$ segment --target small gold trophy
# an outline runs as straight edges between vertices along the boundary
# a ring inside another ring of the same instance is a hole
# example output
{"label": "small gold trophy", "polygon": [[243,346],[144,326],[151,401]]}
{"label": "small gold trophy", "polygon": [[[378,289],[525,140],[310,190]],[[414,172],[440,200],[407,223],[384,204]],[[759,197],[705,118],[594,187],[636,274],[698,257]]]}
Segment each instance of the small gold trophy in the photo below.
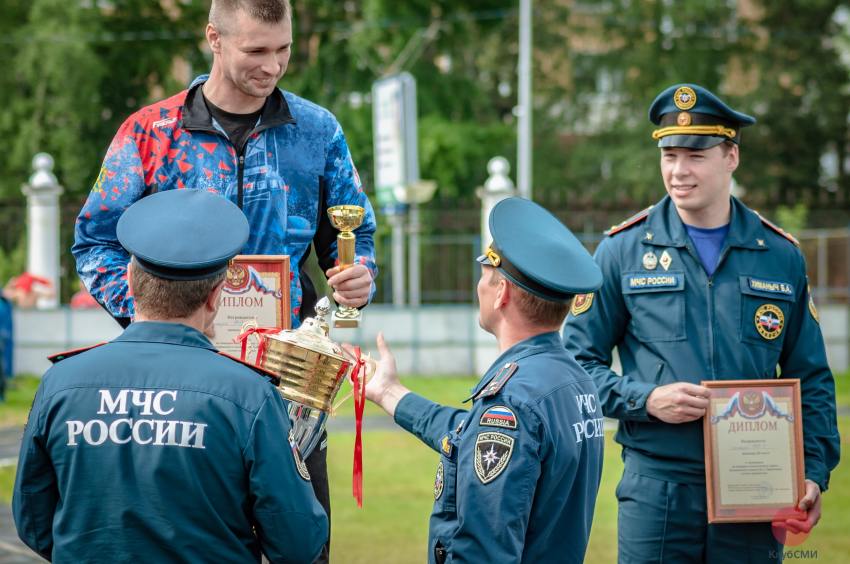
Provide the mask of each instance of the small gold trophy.
{"label": "small gold trophy", "polygon": [[[331,206],[327,211],[330,220],[333,226],[340,231],[337,237],[339,268],[343,270],[353,265],[355,254],[355,245],[356,237],[353,231],[361,225],[366,211],[362,206],[350,205]],[[359,326],[362,313],[356,308],[340,304],[333,314],[334,328],[355,328]]]}

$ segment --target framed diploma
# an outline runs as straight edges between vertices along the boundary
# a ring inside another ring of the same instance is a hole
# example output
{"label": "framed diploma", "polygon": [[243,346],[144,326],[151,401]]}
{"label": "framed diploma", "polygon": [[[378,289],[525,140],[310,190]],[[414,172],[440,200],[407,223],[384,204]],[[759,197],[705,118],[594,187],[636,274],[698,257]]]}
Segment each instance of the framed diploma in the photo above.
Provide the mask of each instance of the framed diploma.
{"label": "framed diploma", "polygon": [[775,379],[771,380],[747,380],[705,381],[701,384],[711,390],[710,402],[704,421],[704,442],[708,519],[710,523],[770,521],[800,516],[795,506],[805,493],[804,483],[800,383],[799,379]]}
{"label": "framed diploma", "polygon": [[241,343],[235,341],[245,327],[277,328],[290,329],[290,272],[288,255],[239,255],[234,257],[228,267],[225,284],[219,302],[219,309],[215,321],[215,337],[212,343],[221,351],[237,357],[241,355]]}

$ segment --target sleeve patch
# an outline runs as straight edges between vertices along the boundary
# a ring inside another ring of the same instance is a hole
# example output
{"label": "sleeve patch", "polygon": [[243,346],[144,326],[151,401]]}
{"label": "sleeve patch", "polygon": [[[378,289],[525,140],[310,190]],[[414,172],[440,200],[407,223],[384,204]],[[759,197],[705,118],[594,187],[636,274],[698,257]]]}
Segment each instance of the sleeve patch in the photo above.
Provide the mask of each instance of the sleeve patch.
{"label": "sleeve patch", "polygon": [[488,484],[498,477],[507,466],[512,454],[515,442],[513,438],[505,434],[497,432],[481,432],[476,439],[474,467],[476,475],[483,484]]}
{"label": "sleeve patch", "polygon": [[809,311],[814,320],[819,324],[819,315],[813,299],[810,286],[808,288],[808,294],[809,298],[808,301],[808,305]]}
{"label": "sleeve patch", "polygon": [[514,412],[506,406],[500,405],[489,407],[483,414],[479,421],[479,426],[487,426],[508,429],[517,429],[518,424],[518,420]]}
{"label": "sleeve patch", "polygon": [[570,311],[573,316],[577,316],[588,311],[592,306],[594,297],[594,293],[589,293],[585,294],[578,294],[574,296]]}
{"label": "sleeve patch", "polygon": [[289,443],[295,465],[299,475],[305,480],[309,482],[311,478],[305,462],[302,457],[294,438],[293,432],[290,429],[289,438]]}

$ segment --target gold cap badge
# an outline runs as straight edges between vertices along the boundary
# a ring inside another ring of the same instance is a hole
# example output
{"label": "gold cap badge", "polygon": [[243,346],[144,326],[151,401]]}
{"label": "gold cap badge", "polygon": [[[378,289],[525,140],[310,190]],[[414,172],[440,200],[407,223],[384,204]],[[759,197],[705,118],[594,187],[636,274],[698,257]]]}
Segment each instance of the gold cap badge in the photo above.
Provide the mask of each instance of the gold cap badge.
{"label": "gold cap badge", "polygon": [[682,86],[675,91],[674,96],[674,103],[676,107],[683,111],[688,110],[694,107],[697,101],[696,92],[691,88],[686,86]]}

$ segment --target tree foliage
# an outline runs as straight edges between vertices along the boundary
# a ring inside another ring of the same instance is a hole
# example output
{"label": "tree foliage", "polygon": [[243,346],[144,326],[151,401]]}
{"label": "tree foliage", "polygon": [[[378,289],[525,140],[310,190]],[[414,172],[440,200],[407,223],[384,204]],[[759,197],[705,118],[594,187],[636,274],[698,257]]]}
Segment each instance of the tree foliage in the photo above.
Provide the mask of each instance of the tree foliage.
{"label": "tree foliage", "polygon": [[[790,202],[830,190],[835,197],[848,190],[848,69],[840,54],[850,49],[847,27],[838,24],[842,0],[638,0],[535,0],[534,5],[534,194],[543,201],[572,207],[633,206],[658,197],[657,151],[651,141],[646,109],[657,92],[676,81],[698,82],[718,92],[734,106],[757,116],[760,124],[745,131],[738,179],[753,197],[768,195]],[[342,122],[364,181],[371,186],[372,156],[371,84],[383,75],[404,70],[417,78],[422,176],[439,181],[438,199],[445,205],[475,206],[474,189],[485,181],[487,159],[501,153],[515,163],[515,124],[518,0],[293,0],[295,46],[283,87],[331,108]],[[0,85],[0,198],[18,198],[35,151],[51,151],[69,201],[82,199],[95,177],[103,154],[119,123],[138,107],[184,88],[187,80],[209,68],[203,34],[209,0],[0,0],[2,39]],[[838,166],[825,185],[822,163],[826,153]]]}

